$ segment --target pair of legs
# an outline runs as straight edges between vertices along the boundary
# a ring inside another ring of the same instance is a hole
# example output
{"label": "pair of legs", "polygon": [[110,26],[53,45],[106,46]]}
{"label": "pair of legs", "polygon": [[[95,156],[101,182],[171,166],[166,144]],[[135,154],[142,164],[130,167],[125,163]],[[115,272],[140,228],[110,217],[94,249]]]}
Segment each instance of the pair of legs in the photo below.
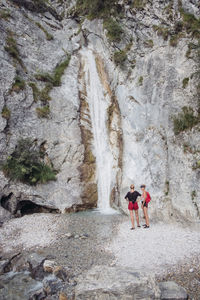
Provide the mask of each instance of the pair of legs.
{"label": "pair of legs", "polygon": [[[129,210],[130,212],[131,221],[132,225],[132,228],[135,228],[134,219],[134,217],[133,210]],[[138,210],[134,210],[135,212],[136,219],[137,223],[137,226],[141,226],[139,224],[139,217]]]}
{"label": "pair of legs", "polygon": [[146,222],[146,226],[150,227],[149,226],[149,222],[148,209],[148,204],[146,207],[145,203],[143,206],[142,204],[143,214],[144,212],[144,217]]}

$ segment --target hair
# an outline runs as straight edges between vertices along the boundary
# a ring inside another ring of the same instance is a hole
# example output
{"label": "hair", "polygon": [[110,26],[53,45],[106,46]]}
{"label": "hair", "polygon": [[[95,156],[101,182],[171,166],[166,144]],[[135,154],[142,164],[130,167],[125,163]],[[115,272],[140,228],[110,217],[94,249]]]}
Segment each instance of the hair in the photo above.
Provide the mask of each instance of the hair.
{"label": "hair", "polygon": [[146,185],[143,184],[139,187],[142,188],[146,188]]}
{"label": "hair", "polygon": [[134,189],[135,188],[134,184],[131,184],[130,187],[130,189]]}

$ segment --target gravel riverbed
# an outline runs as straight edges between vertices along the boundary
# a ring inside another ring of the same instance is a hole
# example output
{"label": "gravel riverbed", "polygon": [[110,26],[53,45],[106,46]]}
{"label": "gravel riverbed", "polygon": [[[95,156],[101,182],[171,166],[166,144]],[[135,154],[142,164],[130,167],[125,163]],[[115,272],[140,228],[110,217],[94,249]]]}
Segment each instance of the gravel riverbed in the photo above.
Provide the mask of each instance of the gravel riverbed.
{"label": "gravel riverbed", "polygon": [[119,214],[107,215],[103,215],[93,211],[89,211],[79,213],[62,215],[50,214],[39,214],[27,215],[21,218],[16,219],[12,219],[4,224],[0,231],[0,250],[3,256],[13,255],[15,253],[28,253],[33,251],[56,261],[58,265],[65,266],[69,269],[74,278],[95,265],[120,266],[124,266],[131,267],[135,270],[143,271],[155,274],[158,280],[173,280],[187,289],[191,299],[200,299],[200,264],[199,260],[200,248],[200,235],[199,224],[195,227],[185,226],[178,224],[161,224],[163,223],[152,224],[150,229],[137,228],[136,230],[130,231],[130,223],[127,216]]}

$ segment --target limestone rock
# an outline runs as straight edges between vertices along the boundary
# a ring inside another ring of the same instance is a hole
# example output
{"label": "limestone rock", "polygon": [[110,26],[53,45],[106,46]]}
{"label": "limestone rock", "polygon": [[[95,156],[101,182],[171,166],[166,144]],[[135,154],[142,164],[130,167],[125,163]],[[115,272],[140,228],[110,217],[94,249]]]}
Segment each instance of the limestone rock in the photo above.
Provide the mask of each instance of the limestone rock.
{"label": "limestone rock", "polygon": [[43,267],[44,271],[49,273],[53,273],[54,270],[57,266],[56,262],[51,260],[45,260],[43,264]]}
{"label": "limestone rock", "polygon": [[161,298],[159,299],[166,300],[187,300],[188,298],[188,297],[187,293],[185,289],[177,285],[175,282],[171,281],[166,281],[168,282],[161,282],[159,283],[159,287],[161,291]]}
{"label": "limestone rock", "polygon": [[121,299],[125,300],[132,299],[159,299],[160,295],[160,292],[153,279],[149,277],[133,271],[132,269],[125,269],[117,267],[96,266],[78,278],[78,283],[75,290],[75,300],[92,299],[96,300],[117,299]]}

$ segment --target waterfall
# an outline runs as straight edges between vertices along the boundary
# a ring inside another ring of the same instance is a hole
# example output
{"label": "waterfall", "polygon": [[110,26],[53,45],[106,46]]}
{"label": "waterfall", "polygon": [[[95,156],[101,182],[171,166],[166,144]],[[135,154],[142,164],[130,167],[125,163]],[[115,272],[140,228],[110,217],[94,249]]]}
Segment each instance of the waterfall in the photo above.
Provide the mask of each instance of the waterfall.
{"label": "waterfall", "polygon": [[106,213],[110,213],[114,211],[110,206],[110,195],[112,186],[113,170],[113,158],[110,147],[109,140],[107,124],[107,110],[110,103],[109,95],[107,96],[99,77],[93,52],[91,50],[85,49],[82,53],[84,60],[84,68],[86,80],[87,101],[89,105],[92,128],[93,135],[94,141],[94,152],[96,159],[96,170],[98,190],[98,207],[101,212]]}

